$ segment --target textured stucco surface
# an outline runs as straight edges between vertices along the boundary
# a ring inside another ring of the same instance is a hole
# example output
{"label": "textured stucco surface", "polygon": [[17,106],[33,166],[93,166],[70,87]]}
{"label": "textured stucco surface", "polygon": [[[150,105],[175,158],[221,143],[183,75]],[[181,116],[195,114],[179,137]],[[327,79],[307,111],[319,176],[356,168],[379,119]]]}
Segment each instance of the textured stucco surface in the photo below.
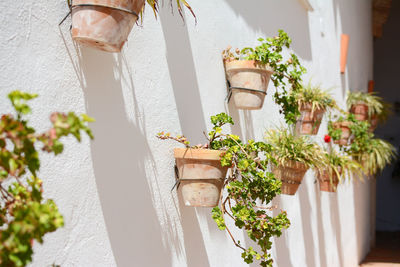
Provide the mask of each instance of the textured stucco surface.
{"label": "textured stucco surface", "polygon": [[[48,266],[54,263],[64,266],[179,266],[200,267],[245,266],[237,249],[226,234],[218,230],[210,217],[210,209],[183,208],[176,193],[170,191],[174,181],[172,148],[177,144],[158,141],[154,136],[158,131],[167,130],[176,133],[182,132],[195,143],[203,142],[203,130],[210,129],[209,116],[222,111],[228,112],[237,122],[230,130],[244,138],[262,139],[263,130],[284,123],[269,93],[262,110],[247,112],[239,111],[224,102],[226,92],[224,72],[220,54],[227,45],[238,47],[255,44],[258,37],[274,35],[281,28],[287,31],[293,40],[293,51],[299,55],[308,70],[305,80],[311,79],[331,89],[337,101],[344,107],[343,98],[347,89],[364,90],[368,80],[372,78],[372,44],[369,0],[312,0],[314,11],[308,13],[298,0],[252,0],[219,0],[190,1],[198,19],[197,26],[189,15],[185,26],[178,15],[172,16],[166,3],[162,8],[157,22],[147,9],[143,26],[135,27],[122,53],[111,54],[77,46],[72,41],[68,31],[70,20],[59,28],[58,24],[67,12],[65,1],[26,0],[18,1],[5,0],[0,3],[0,69],[0,113],[11,111],[5,96],[10,90],[17,89],[38,93],[41,97],[32,102],[33,109],[32,124],[40,130],[49,126],[48,115],[54,110],[85,112],[96,118],[93,128],[95,136],[93,143],[86,139],[80,144],[68,138],[65,152],[57,158],[43,155],[44,162],[40,174],[44,181],[46,196],[54,198],[65,218],[65,227],[47,236],[44,245],[36,245],[33,266]],[[370,182],[349,182],[341,186],[337,194],[320,193],[313,173],[309,170],[296,196],[280,196],[273,202],[287,211],[293,225],[275,243],[273,254],[278,267],[310,266],[356,266],[369,249],[370,231]],[[339,75],[340,33],[350,34],[348,68],[345,75]],[[237,236],[244,236],[243,231],[234,231]],[[321,140],[324,130],[315,138]],[[326,128],[326,120],[320,128]],[[271,84],[268,91],[274,92]]]}

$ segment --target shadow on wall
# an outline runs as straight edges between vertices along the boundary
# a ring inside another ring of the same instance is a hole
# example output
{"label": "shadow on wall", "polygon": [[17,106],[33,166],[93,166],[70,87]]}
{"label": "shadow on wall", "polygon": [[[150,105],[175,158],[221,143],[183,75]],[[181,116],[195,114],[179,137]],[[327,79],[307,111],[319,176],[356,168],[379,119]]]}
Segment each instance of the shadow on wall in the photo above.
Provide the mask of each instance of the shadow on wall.
{"label": "shadow on wall", "polygon": [[[370,195],[370,190],[371,182],[367,180],[367,181],[354,180],[353,184],[354,204],[355,232],[355,236],[357,243],[357,258],[359,264],[365,257],[370,249],[370,238],[371,240],[370,231],[371,216],[370,201],[366,202],[365,199],[368,199],[368,195]],[[375,179],[375,177],[364,177],[367,179]],[[366,214],[362,217],[361,214]],[[359,177],[353,176],[357,179]]]}
{"label": "shadow on wall", "polygon": [[[275,245],[276,259],[276,265],[279,266],[292,267],[294,266],[291,260],[289,247],[287,235],[287,231],[288,230],[284,229],[282,231],[282,235],[279,237],[275,237],[273,241]],[[279,208],[279,204],[282,203],[282,198],[283,197],[279,196],[272,201],[272,205],[274,206],[278,206]],[[277,216],[280,212],[280,210],[278,209],[274,209],[273,214],[273,216]],[[288,217],[290,221],[290,216],[288,216]]]}
{"label": "shadow on wall", "polygon": [[[312,209],[309,198],[310,194],[308,187],[309,184],[304,181],[299,188],[298,192],[300,203],[300,211],[302,223],[303,230],[304,250],[305,248],[307,266],[313,267],[314,266],[318,266],[315,260],[316,245],[314,243],[312,225],[312,220],[313,216],[312,213]],[[310,177],[306,175],[303,179]],[[313,178],[315,179],[315,176],[310,176]],[[319,235],[323,235],[323,233],[319,233]]]}
{"label": "shadow on wall", "polygon": [[[166,56],[179,119],[182,132],[191,142],[192,144],[205,143],[205,137],[202,131],[207,131],[206,123],[202,106],[198,83],[188,31],[186,26],[180,26],[182,23],[180,16],[171,16],[169,8],[162,8],[160,11],[160,18],[166,46]],[[210,266],[202,234],[194,207],[186,207],[179,199],[179,208],[181,215],[181,221],[183,232],[187,264],[188,267],[205,267]],[[211,218],[210,213],[200,212],[197,214],[202,217],[206,216],[206,219],[209,225],[214,223]],[[217,227],[210,227],[211,230]]]}
{"label": "shadow on wall", "polygon": [[326,252],[325,248],[326,246],[323,224],[322,207],[321,193],[316,190],[319,190],[319,188],[315,190],[316,198],[316,213],[318,236],[319,257],[320,262],[320,266],[328,266]]}
{"label": "shadow on wall", "polygon": [[[88,113],[97,120],[92,126],[95,138],[91,146],[93,165],[99,195],[106,225],[114,256],[118,266],[132,266],[133,259],[138,266],[170,266],[171,258],[170,251],[163,246],[162,235],[146,177],[145,172],[144,162],[152,158],[145,135],[139,127],[141,123],[137,120],[136,125],[127,117],[120,78],[115,77],[116,73],[121,74],[121,59],[116,59],[113,55],[82,47],[80,62],[83,90],[87,104]],[[144,257],[151,251],[157,251],[158,257]],[[133,85],[131,86],[132,95],[135,95]]]}
{"label": "shadow on wall", "polygon": [[238,0],[231,0],[226,1],[233,9],[239,17],[243,18],[255,31],[259,31],[270,36],[276,35],[278,29],[284,29],[293,40],[292,48],[303,60],[311,60],[312,58],[310,34],[309,30],[308,13],[306,9],[302,6],[298,0],[259,0],[253,1],[250,5],[248,1]]}

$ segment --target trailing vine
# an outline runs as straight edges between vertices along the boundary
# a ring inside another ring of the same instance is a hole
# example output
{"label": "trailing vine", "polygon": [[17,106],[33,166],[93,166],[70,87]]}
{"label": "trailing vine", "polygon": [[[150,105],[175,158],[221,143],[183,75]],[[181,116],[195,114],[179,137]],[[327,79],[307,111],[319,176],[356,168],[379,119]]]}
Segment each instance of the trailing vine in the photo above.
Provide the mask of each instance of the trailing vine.
{"label": "trailing vine", "polygon": [[[208,143],[203,145],[199,145],[192,147],[185,137],[181,136],[173,137],[168,133],[161,132],[156,136],[161,139],[171,139],[179,142],[190,148],[206,148],[216,150],[224,151],[221,161],[221,165],[231,167],[231,171],[229,175],[225,180],[224,184],[227,194],[224,198],[222,194],[219,206],[213,208],[212,213],[212,217],[217,224],[218,228],[227,232],[235,245],[242,250],[242,257],[246,263],[251,264],[256,258],[262,267],[272,266],[273,261],[269,251],[272,245],[271,237],[276,236],[280,236],[283,229],[288,228],[290,224],[285,212],[281,211],[278,215],[272,216],[267,212],[274,208],[268,205],[274,197],[280,194],[281,182],[275,178],[273,174],[269,172],[267,167],[270,162],[275,162],[271,155],[272,147],[264,142],[256,142],[253,140],[248,140],[246,144],[236,135],[222,133],[222,127],[227,124],[234,124],[232,118],[224,113],[211,117],[213,128],[207,135]],[[233,220],[236,227],[246,230],[248,237],[258,245],[258,250],[251,247],[245,247],[238,239],[234,237],[228,225],[227,220]]]}

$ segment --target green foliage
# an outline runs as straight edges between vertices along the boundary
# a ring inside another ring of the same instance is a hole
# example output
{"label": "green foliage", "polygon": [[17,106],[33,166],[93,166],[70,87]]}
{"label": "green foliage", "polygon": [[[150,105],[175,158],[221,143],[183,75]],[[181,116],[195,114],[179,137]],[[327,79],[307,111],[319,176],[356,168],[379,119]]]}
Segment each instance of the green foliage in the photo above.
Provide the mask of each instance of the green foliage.
{"label": "green foliage", "polygon": [[322,90],[321,85],[313,86],[311,85],[311,81],[307,85],[303,85],[296,91],[292,91],[291,93],[296,100],[298,105],[300,108],[310,103],[312,107],[312,111],[320,109],[321,110],[326,110],[336,108],[334,109],[339,109],[336,103],[331,94],[327,91]]}
{"label": "green foliage", "polygon": [[225,61],[245,59],[246,60],[254,60],[260,64],[267,65],[272,68],[274,72],[271,77],[272,80],[277,90],[274,95],[275,102],[281,107],[280,112],[284,114],[285,119],[288,124],[294,124],[299,113],[298,109],[298,105],[294,96],[288,93],[290,90],[297,91],[301,88],[301,76],[307,71],[300,63],[298,58],[295,54],[291,53],[288,59],[284,61],[283,54],[283,48],[290,48],[291,40],[285,31],[279,29],[279,35],[275,37],[266,39],[260,38],[258,40],[261,44],[253,48],[248,47],[238,50],[234,53],[230,52],[230,48],[223,51],[223,57]]}
{"label": "green foliage", "polygon": [[[63,218],[54,202],[43,198],[42,182],[37,176],[40,166],[39,154],[36,148],[41,145],[42,150],[51,153],[58,154],[62,152],[64,146],[60,141],[60,137],[71,135],[80,141],[80,130],[84,131],[92,138],[92,134],[86,123],[94,120],[83,114],[81,119],[72,112],[67,114],[55,113],[51,115],[52,128],[46,132],[38,134],[34,129],[28,125],[28,121],[23,119],[23,115],[29,114],[31,110],[26,101],[33,99],[36,95],[15,91],[8,96],[17,114],[16,118],[10,114],[1,115],[0,124],[0,266],[26,266],[32,259],[32,247],[34,239],[43,244],[43,236],[63,226]],[[30,174],[31,178],[25,179]],[[5,183],[10,184],[7,188]]]}
{"label": "green foliage", "polygon": [[[236,246],[243,250],[242,257],[246,263],[252,263],[255,259],[260,261],[260,266],[272,266],[272,262],[271,255],[267,252],[271,249],[272,243],[271,238],[274,236],[280,236],[283,229],[289,227],[290,223],[284,211],[275,216],[271,216],[267,211],[272,208],[267,206],[275,196],[280,194],[281,182],[275,178],[273,174],[267,170],[269,162],[275,162],[271,155],[272,150],[271,146],[263,142],[256,142],[253,140],[249,140],[245,143],[236,135],[222,133],[222,127],[227,124],[233,124],[232,118],[223,113],[211,117],[213,128],[208,135],[208,144],[200,146],[196,146],[191,148],[209,148],[224,151],[221,161],[221,166],[230,166],[231,170],[230,175],[224,183],[227,194],[218,207],[214,207],[212,211],[212,217],[216,222],[219,229],[227,231]],[[251,247],[246,248],[241,245],[240,241],[235,239],[225,221],[226,218],[231,219],[235,222],[235,227],[246,230],[248,237],[258,245],[258,252]],[[156,136],[161,139],[172,139],[182,143],[179,138],[168,136],[162,133]]]}
{"label": "green foliage", "polygon": [[[365,173],[369,175],[373,175],[380,171],[382,171],[386,165],[391,163],[395,158],[397,153],[393,145],[381,139],[375,137],[373,133],[369,130],[371,124],[367,121],[358,121],[353,114],[348,114],[345,116],[341,116],[335,121],[338,122],[346,121],[350,122],[349,126],[352,135],[350,145],[341,147],[341,149],[354,159],[362,166]],[[328,131],[333,140],[339,140],[341,136],[341,129],[335,129],[331,120],[328,124]]]}
{"label": "green foliage", "polygon": [[274,157],[277,161],[278,165],[283,166],[290,160],[303,163],[308,167],[320,167],[324,166],[324,155],[320,147],[316,144],[310,142],[309,136],[296,136],[292,134],[289,130],[281,128],[277,130],[270,130],[266,132],[265,139],[272,147],[272,152]]}
{"label": "green foliage", "polygon": [[378,171],[382,171],[386,165],[391,163],[395,158],[396,154],[396,150],[390,143],[378,138],[375,138],[373,133],[369,131],[370,125],[368,121],[359,121],[354,119],[350,127],[353,137],[351,144],[347,147],[342,148],[350,155],[359,163],[364,167],[366,174],[373,175],[377,173]]}

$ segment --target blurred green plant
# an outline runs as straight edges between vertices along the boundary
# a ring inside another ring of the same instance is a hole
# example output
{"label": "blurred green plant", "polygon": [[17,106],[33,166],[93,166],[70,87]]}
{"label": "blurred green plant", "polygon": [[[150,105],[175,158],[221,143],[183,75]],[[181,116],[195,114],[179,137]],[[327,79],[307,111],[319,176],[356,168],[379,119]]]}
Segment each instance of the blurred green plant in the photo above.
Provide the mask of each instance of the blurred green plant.
{"label": "blurred green plant", "polygon": [[258,64],[267,65],[272,68],[274,72],[271,76],[271,80],[272,80],[276,89],[274,96],[275,101],[280,107],[280,113],[283,113],[285,119],[288,124],[294,124],[298,115],[300,115],[297,102],[293,95],[289,94],[290,91],[298,91],[301,87],[301,77],[306,71],[295,54],[290,53],[288,60],[284,60],[283,53],[283,48],[290,48],[292,40],[285,31],[279,30],[278,36],[264,39],[259,37],[258,41],[262,43],[254,48],[246,47],[241,50],[237,49],[232,53],[229,46],[222,54],[225,61],[240,60],[255,60]]}
{"label": "blurred green plant", "polygon": [[32,248],[34,240],[43,243],[43,236],[64,225],[63,218],[53,200],[43,198],[43,190],[42,181],[36,176],[40,168],[40,162],[38,148],[49,153],[60,154],[64,147],[60,139],[65,136],[72,135],[80,142],[82,130],[93,139],[92,133],[86,124],[95,120],[86,115],[79,117],[72,112],[67,114],[54,112],[50,118],[53,126],[47,131],[42,133],[37,133],[23,117],[32,112],[26,102],[37,97],[37,95],[13,90],[8,96],[17,115],[7,114],[2,115],[0,121],[0,266],[24,266],[31,262],[33,252]]}
{"label": "blurred green plant", "polygon": [[[232,118],[224,113],[210,117],[214,128],[207,135],[208,143],[203,145],[191,146],[189,142],[184,136],[179,136],[173,137],[168,133],[161,132],[156,136],[161,139],[171,139],[180,142],[189,148],[198,149],[203,148],[223,151],[224,153],[221,159],[221,165],[231,167],[231,171],[229,177],[224,181],[224,186],[227,191],[226,197],[221,199],[219,206],[213,208],[212,213],[212,217],[215,221],[219,229],[226,230],[229,235],[236,246],[242,250],[242,257],[246,263],[251,264],[255,259],[260,261],[260,266],[266,267],[272,265],[273,261],[269,251],[272,245],[272,237],[281,235],[283,229],[289,227],[290,223],[284,211],[275,216],[271,216],[269,211],[274,207],[267,207],[274,197],[280,194],[281,182],[275,178],[273,174],[267,170],[269,162],[274,161],[271,155],[271,146],[263,142],[257,142],[250,140],[245,143],[236,135],[222,133],[222,127],[227,124],[234,124]],[[259,251],[250,246],[247,248],[238,240],[234,237],[225,219],[234,221],[236,227],[246,230],[248,236],[252,240],[259,246]]]}
{"label": "blurred green plant", "polygon": [[388,117],[392,114],[393,106],[389,103],[384,101],[382,97],[378,96],[376,93],[354,92],[348,92],[346,103],[349,110],[354,105],[362,103],[368,106],[368,119],[370,120],[377,116],[379,122],[383,123],[383,122],[387,121]]}
{"label": "blurred green plant", "polygon": [[[396,158],[397,152],[393,145],[382,139],[376,138],[374,134],[370,130],[371,125],[370,125],[369,121],[360,121],[355,118],[354,114],[348,113],[345,115],[340,116],[334,121],[337,122],[341,122],[346,121],[350,122],[349,127],[351,131],[351,141],[349,145],[340,147],[345,152],[361,165],[365,174],[370,175],[374,175],[380,171],[381,171]],[[342,131],[333,126],[334,122],[328,121],[328,132],[333,140],[339,140],[341,137]]]}

